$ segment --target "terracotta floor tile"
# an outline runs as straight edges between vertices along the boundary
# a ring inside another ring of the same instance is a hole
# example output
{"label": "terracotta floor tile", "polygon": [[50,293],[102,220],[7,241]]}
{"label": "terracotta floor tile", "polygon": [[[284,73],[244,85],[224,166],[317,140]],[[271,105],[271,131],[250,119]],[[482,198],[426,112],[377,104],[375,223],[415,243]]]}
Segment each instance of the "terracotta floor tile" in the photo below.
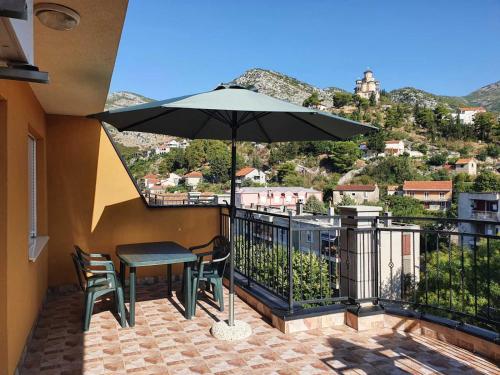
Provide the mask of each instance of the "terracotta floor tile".
{"label": "terracotta floor tile", "polygon": [[183,306],[176,296],[166,299],[166,283],[138,286],[136,327],[122,329],[111,311],[106,310],[113,306],[111,301],[105,301],[94,310],[90,331],[84,335],[81,330],[82,294],[49,295],[28,348],[21,375],[42,374],[140,374],[217,374],[307,374],[326,373],[353,374],[401,374],[405,373],[426,374],[440,373],[449,374],[466,374],[471,373],[500,374],[500,370],[492,363],[470,352],[436,340],[416,335],[394,333],[386,330],[358,332],[346,326],[334,327],[293,334],[284,334],[273,328],[254,310],[237,298],[236,303],[236,317],[252,325],[253,335],[248,339],[231,343],[215,340],[209,331],[215,320],[227,319],[227,312],[222,312],[204,296],[200,299],[195,318],[187,322],[183,316]]}

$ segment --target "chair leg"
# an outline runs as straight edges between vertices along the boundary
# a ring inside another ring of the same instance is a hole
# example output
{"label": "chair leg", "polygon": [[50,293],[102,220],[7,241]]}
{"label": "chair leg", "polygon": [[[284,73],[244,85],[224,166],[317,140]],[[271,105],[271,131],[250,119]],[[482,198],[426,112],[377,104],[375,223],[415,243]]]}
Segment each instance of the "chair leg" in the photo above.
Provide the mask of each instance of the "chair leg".
{"label": "chair leg", "polygon": [[222,280],[223,279],[219,278],[217,280],[216,278],[216,283],[218,291],[218,294],[219,309],[222,313],[224,310],[224,304],[223,293],[224,295]]}
{"label": "chair leg", "polygon": [[191,301],[192,305],[191,312],[192,310],[192,315],[195,316],[196,310],[197,298],[198,294],[199,282],[199,278],[194,278],[192,284],[192,296]]}
{"label": "chair leg", "polygon": [[126,318],[124,302],[124,295],[122,287],[116,289],[118,290],[114,293],[117,295],[117,308],[120,318],[120,323],[122,328],[126,328]]}
{"label": "chair leg", "polygon": [[94,302],[94,299],[92,293],[86,293],[85,296],[85,309],[83,327],[84,332],[88,331],[89,329],[92,314]]}

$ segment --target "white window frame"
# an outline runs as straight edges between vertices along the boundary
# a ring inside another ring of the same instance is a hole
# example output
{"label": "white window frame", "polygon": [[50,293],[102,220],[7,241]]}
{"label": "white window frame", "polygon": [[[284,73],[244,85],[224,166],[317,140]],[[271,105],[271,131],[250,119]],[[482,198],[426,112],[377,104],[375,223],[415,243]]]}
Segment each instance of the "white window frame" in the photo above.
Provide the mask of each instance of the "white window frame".
{"label": "white window frame", "polygon": [[28,145],[28,212],[29,216],[28,227],[28,260],[34,263],[38,257],[46,246],[49,238],[48,236],[40,236],[38,232],[38,220],[39,216],[38,205],[38,163],[37,138],[28,133],[27,147]]}

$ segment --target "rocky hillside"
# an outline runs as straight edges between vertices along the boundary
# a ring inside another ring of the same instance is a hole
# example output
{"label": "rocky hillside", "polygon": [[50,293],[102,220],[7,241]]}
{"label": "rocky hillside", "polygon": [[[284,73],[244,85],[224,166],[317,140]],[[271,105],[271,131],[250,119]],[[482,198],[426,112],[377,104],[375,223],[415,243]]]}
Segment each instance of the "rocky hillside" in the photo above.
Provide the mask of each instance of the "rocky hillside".
{"label": "rocky hillside", "polygon": [[458,96],[443,96],[437,95],[411,87],[407,87],[399,89],[393,90],[388,93],[391,100],[397,103],[405,103],[413,105],[418,104],[426,107],[433,108],[438,104],[444,104],[452,108],[456,108],[462,106],[482,106],[491,111],[500,112],[500,80],[498,82],[485,86],[475,91],[468,95],[462,97]]}
{"label": "rocky hillside", "polygon": [[337,91],[345,91],[335,87],[322,89],[283,74],[269,70],[256,68],[249,70],[234,80],[238,84],[245,87],[254,87],[260,92],[276,98],[288,101],[299,105],[315,91],[325,106],[332,107],[332,94]]}
{"label": "rocky hillside", "polygon": [[489,110],[492,111],[500,112],[500,81],[487,85],[479,89],[464,97],[471,105],[479,105],[483,106]]}
{"label": "rocky hillside", "polygon": [[[146,133],[132,132],[118,132],[116,128],[106,123],[105,125],[110,134],[116,142],[128,147],[137,147],[140,149],[148,149],[157,145],[162,144],[173,138],[171,137],[162,135],[158,135]],[[142,104],[153,101],[153,99],[145,97],[141,95],[125,91],[111,93],[108,97],[105,108],[106,110],[110,110],[119,108],[132,106]]]}

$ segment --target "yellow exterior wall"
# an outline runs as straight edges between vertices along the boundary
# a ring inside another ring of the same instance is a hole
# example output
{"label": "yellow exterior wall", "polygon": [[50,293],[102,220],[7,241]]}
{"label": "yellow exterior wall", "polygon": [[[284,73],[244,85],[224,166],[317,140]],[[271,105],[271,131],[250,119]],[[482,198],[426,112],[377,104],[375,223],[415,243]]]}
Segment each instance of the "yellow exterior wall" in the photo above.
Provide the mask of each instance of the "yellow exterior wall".
{"label": "yellow exterior wall", "polygon": [[35,262],[28,262],[28,229],[29,225],[28,202],[28,156],[27,138],[29,132],[39,138],[38,179],[38,231],[40,235],[47,234],[47,218],[46,165],[45,158],[46,126],[45,115],[28,83],[0,80],[0,97],[5,114],[4,121],[0,120],[0,149],[0,161],[1,165],[0,176],[2,193],[0,193],[0,226],[1,241],[0,250],[0,271],[3,275],[0,279],[0,345],[0,374],[12,374],[16,368],[29,333],[36,319],[47,289],[47,271],[48,249],[46,248]]}
{"label": "yellow exterior wall", "polygon": [[[50,256],[49,261],[49,285],[53,286],[77,282],[70,255],[74,243],[89,250],[114,254],[116,244],[168,240],[175,241],[185,246],[190,246],[206,242],[219,232],[219,209],[206,207],[190,208],[149,208],[144,204],[126,170],[123,166],[109,139],[98,121],[69,116],[48,116],[48,163]],[[165,267],[150,267],[138,270],[138,276],[158,275],[166,272]],[[180,267],[174,267],[174,272],[180,272]]]}

